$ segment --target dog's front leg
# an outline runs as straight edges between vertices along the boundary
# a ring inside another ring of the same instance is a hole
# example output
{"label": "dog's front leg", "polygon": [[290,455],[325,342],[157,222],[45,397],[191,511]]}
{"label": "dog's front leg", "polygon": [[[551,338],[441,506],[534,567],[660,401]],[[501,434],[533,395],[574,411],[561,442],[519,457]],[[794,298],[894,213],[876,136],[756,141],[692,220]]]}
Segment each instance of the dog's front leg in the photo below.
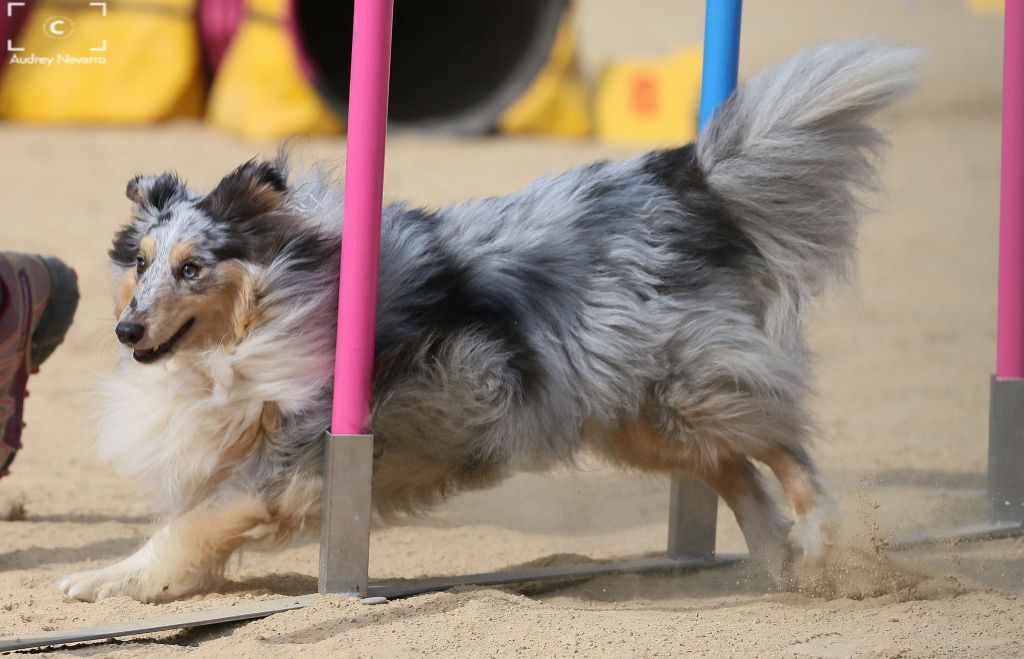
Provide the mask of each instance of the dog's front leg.
{"label": "dog's front leg", "polygon": [[70,574],[58,583],[59,589],[69,598],[95,602],[113,596],[128,596],[143,602],[171,599],[207,586],[221,575],[225,562],[232,552],[246,541],[257,539],[273,532],[272,519],[265,505],[251,495],[219,496],[183,514],[161,528],[143,547],[127,558],[106,568]]}

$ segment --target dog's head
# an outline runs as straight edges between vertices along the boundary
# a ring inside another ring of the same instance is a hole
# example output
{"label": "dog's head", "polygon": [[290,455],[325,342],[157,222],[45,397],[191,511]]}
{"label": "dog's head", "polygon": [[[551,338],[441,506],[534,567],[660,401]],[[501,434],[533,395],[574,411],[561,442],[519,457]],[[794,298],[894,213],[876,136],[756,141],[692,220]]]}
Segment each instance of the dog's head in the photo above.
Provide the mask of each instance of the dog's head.
{"label": "dog's head", "polygon": [[170,355],[242,339],[253,321],[254,306],[253,273],[262,261],[268,257],[280,235],[275,227],[287,198],[286,177],[279,166],[265,162],[250,161],[229,174],[206,196],[193,193],[172,172],[155,177],[134,177],[128,184],[126,194],[134,204],[132,220],[118,231],[108,253],[115,269],[115,307],[118,318],[115,331],[119,341],[132,349],[135,361],[150,364]]}

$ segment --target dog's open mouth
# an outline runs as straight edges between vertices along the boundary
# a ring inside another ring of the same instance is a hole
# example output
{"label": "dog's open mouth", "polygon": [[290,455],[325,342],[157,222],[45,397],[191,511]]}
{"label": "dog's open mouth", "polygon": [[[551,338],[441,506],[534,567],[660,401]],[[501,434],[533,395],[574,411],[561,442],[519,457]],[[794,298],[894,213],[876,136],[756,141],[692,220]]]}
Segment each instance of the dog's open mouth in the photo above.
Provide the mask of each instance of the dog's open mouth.
{"label": "dog's open mouth", "polygon": [[133,357],[137,362],[144,363],[151,363],[170,353],[177,341],[184,336],[194,323],[194,317],[182,325],[169,340],[152,349],[144,350],[137,350],[133,351]]}

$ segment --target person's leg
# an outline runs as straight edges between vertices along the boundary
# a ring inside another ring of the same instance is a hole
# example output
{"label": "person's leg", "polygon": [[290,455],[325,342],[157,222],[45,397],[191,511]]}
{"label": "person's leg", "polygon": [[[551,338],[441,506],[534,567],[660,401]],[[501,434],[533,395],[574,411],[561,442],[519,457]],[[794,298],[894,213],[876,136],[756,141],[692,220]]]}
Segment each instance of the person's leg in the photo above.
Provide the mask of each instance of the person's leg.
{"label": "person's leg", "polygon": [[79,297],[75,273],[57,258],[5,252],[0,255],[0,434],[0,476],[5,475],[21,444],[23,408],[28,376],[46,360],[63,339],[72,321]]}

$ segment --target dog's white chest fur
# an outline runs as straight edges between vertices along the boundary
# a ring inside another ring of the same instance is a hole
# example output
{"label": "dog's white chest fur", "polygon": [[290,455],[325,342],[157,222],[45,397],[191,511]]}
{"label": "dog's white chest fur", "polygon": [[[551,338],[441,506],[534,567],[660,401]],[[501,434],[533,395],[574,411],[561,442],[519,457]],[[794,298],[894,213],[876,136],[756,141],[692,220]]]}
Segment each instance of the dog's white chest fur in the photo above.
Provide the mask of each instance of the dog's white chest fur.
{"label": "dog's white chest fur", "polygon": [[147,490],[151,490],[161,511],[172,512],[187,506],[193,495],[212,477],[224,451],[238,439],[245,428],[257,421],[262,409],[262,401],[240,398],[234,371],[230,366],[202,371],[172,363],[150,366],[129,366],[116,375],[105,379],[101,388],[106,405],[101,418],[98,447],[101,459],[115,466],[118,471],[138,479]]}
{"label": "dog's white chest fur", "polygon": [[128,363],[99,384],[104,406],[100,419],[98,446],[100,459],[113,465],[119,472],[137,479],[154,497],[158,510],[165,514],[181,512],[193,504],[196,496],[205,493],[221,465],[225,454],[254,424],[258,424],[266,402],[271,402],[284,414],[299,411],[313,400],[330,379],[330,362],[315,350],[318,346],[288,339],[278,333],[255,334],[231,349],[216,349],[187,360],[177,358],[154,366]]}

